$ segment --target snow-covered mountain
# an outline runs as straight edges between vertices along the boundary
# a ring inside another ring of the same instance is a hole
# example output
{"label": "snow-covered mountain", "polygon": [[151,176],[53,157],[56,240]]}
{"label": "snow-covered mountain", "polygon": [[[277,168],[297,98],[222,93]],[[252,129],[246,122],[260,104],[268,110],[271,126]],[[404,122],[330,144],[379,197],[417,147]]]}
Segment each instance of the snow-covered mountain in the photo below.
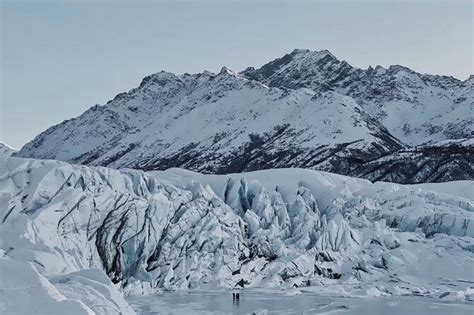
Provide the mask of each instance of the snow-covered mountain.
{"label": "snow-covered mountain", "polygon": [[[290,164],[297,165],[316,165],[327,170],[332,170],[332,163],[340,163],[347,157],[355,161],[345,163],[347,168],[354,167],[372,157],[384,155],[403,146],[375,121],[366,115],[353,99],[334,92],[316,93],[308,89],[290,90],[268,87],[258,82],[246,79],[225,68],[218,74],[207,73],[177,76],[170,73],[160,72],[144,79],[139,87],[127,93],[119,95],[105,106],[95,106],[80,116],[49,129],[23,148],[19,155],[63,160],[81,164],[104,165],[119,168],[163,169],[174,166],[209,172],[228,173]],[[360,157],[360,161],[353,159],[355,155]]]}
{"label": "snow-covered mountain", "polygon": [[[380,176],[394,168],[413,168],[417,155],[409,155],[409,147],[430,142],[427,148],[447,140],[473,138],[474,84],[473,77],[463,82],[453,78],[420,74],[400,66],[362,70],[338,60],[327,51],[315,52],[297,50],[256,70],[251,67],[239,74],[224,67],[218,75],[208,72],[179,75],[163,72],[146,77],[138,87],[126,93],[119,94],[105,105],[92,107],[80,116],[50,128],[22,148],[17,156],[47,159],[57,159],[80,164],[107,166],[117,168],[127,167],[148,170],[160,170],[177,167],[208,173],[230,173],[282,167],[303,167],[375,179],[380,178],[406,183],[452,179],[472,179],[472,164],[469,160],[474,150],[473,142],[468,140],[457,146],[461,156],[468,158],[468,164],[459,162],[456,155],[446,154],[431,165],[431,176],[421,176],[412,170],[409,176],[388,175]],[[438,173],[447,162],[459,168],[448,176]],[[385,167],[374,176],[373,165]],[[376,162],[385,157],[383,164]]]}
{"label": "snow-covered mountain", "polygon": [[0,311],[7,313],[18,310],[44,312],[72,310],[77,313],[133,313],[116,287],[129,294],[149,293],[158,290],[183,290],[199,288],[268,287],[287,288],[317,286],[323,292],[337,290],[345,294],[396,295],[414,294],[443,299],[473,300],[471,264],[474,260],[474,199],[471,181],[409,186],[381,182],[373,184],[369,181],[316,171],[299,169],[280,169],[228,175],[205,175],[179,169],[151,172],[73,165],[57,161],[2,157],[0,162]]}
{"label": "snow-covered mountain", "polygon": [[418,73],[408,68],[397,65],[391,66],[387,69],[380,66],[374,68],[362,69],[356,68],[344,61],[340,61],[327,50],[315,52],[297,49],[290,53],[263,66],[259,69],[248,68],[241,73],[245,77],[259,81],[269,86],[285,87],[293,89],[305,87],[320,92],[333,91],[350,96],[359,104],[373,117],[379,120],[389,131],[393,135],[405,143],[412,145],[418,145],[428,142],[438,142],[443,140],[474,137],[474,75],[463,82],[452,77],[423,74]]}

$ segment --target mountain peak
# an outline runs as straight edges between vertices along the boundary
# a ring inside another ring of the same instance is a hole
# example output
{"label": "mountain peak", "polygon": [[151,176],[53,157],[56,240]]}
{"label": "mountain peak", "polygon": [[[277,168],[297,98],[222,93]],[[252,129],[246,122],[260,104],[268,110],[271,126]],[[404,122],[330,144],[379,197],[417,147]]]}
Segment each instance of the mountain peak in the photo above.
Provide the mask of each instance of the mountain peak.
{"label": "mountain peak", "polygon": [[320,50],[322,51],[318,51],[314,52],[319,56],[324,57],[330,57],[335,60],[338,60],[336,56],[332,54],[329,50]]}
{"label": "mountain peak", "polygon": [[388,69],[395,72],[399,72],[403,71],[409,73],[414,73],[414,71],[407,67],[400,65],[390,65]]}
{"label": "mountain peak", "polygon": [[303,54],[308,53],[311,51],[307,49],[299,49],[297,48],[293,50],[290,54],[290,55]]}
{"label": "mountain peak", "polygon": [[230,69],[225,66],[223,66],[219,73],[219,75],[227,75],[238,76],[237,72],[234,71]]}
{"label": "mountain peak", "polygon": [[167,81],[173,80],[177,78],[176,74],[162,70],[161,71],[150,75],[145,77],[140,84],[139,87],[143,87],[145,85],[149,82],[157,82],[161,84],[165,83]]}
{"label": "mountain peak", "polygon": [[332,59],[337,60],[337,57],[333,55],[330,51],[326,49],[317,51],[312,51],[308,49],[295,49],[289,54],[292,56],[303,56],[311,58],[321,59],[326,57],[330,57]]}

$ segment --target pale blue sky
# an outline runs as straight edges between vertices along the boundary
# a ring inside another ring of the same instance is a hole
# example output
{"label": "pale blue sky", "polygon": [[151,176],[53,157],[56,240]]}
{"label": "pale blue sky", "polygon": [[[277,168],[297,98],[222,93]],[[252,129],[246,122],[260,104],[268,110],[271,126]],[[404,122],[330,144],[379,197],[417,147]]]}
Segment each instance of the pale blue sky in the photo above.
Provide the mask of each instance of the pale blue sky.
{"label": "pale blue sky", "polygon": [[18,148],[49,126],[78,115],[94,104],[103,104],[117,94],[137,86],[144,76],[162,70],[180,73],[194,73],[204,70],[217,71],[224,65],[236,70],[241,70],[248,66],[259,66],[297,48],[316,50],[326,49],[355,66],[402,64],[420,72],[449,75],[465,80],[473,71],[473,7],[471,1],[414,0],[410,1],[367,0],[355,1],[153,1],[15,1],[1,0],[1,117],[0,140]]}

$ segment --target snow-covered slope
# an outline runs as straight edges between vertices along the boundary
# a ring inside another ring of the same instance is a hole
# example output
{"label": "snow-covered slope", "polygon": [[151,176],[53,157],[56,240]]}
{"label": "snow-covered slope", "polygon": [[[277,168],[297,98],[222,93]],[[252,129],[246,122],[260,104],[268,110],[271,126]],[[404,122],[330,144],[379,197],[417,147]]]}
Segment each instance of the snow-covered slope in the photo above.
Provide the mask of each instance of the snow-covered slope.
{"label": "snow-covered slope", "polygon": [[8,311],[17,308],[23,297],[34,296],[31,308],[51,303],[60,310],[67,305],[81,311],[128,312],[123,299],[110,282],[99,275],[104,271],[112,282],[132,294],[148,293],[158,289],[177,290],[200,288],[237,287],[286,287],[319,286],[323,291],[343,287],[347,290],[367,290],[384,294],[419,294],[445,298],[472,299],[468,287],[474,280],[471,270],[474,259],[474,197],[472,192],[461,196],[438,192],[434,184],[428,189],[381,182],[373,184],[368,181],[323,172],[299,169],[281,169],[229,175],[205,175],[179,169],[146,173],[139,171],[72,165],[62,162],[8,157],[0,160],[0,241],[2,272],[0,309]]}
{"label": "snow-covered slope", "polygon": [[[9,259],[6,253],[0,252],[0,313],[5,314],[92,314],[134,314],[133,310],[124,299],[122,293],[115,287],[102,270],[98,269],[89,269],[60,275],[48,279],[37,270],[38,261],[21,261]],[[48,261],[48,264],[54,264],[56,261]]]}
{"label": "snow-covered slope", "polygon": [[380,181],[414,183],[446,182],[464,178],[474,178],[474,138],[465,139],[447,140],[437,143],[433,143],[401,150],[371,161],[354,170],[351,175],[364,178],[374,181]]}
{"label": "snow-covered slope", "polygon": [[[472,179],[472,163],[468,157],[472,155],[472,142],[458,147],[459,155],[440,149],[436,162],[430,161],[429,176],[417,174],[415,165],[419,163],[419,148],[413,151],[406,150],[413,145],[426,145],[427,151],[436,144],[455,139],[468,139],[473,138],[474,76],[463,82],[450,77],[423,75],[401,66],[361,70],[337,59],[327,51],[313,52],[305,50],[297,50],[258,69],[249,68],[239,74],[224,67],[219,74],[207,73],[178,75],[162,72],[146,77],[136,89],[118,95],[105,105],[92,107],[80,116],[51,127],[22,148],[17,156],[56,159],[68,162],[117,168],[128,167],[146,170],[162,170],[172,167],[179,167],[207,173],[231,173],[273,168],[298,167],[315,169],[371,179],[381,179],[403,183]],[[448,165],[456,165],[456,170],[445,176],[439,169]],[[403,177],[397,169],[409,170]]]}
{"label": "snow-covered slope", "polygon": [[1,140],[0,143],[0,156],[9,156],[13,154],[13,153],[17,151],[11,147],[5,143],[4,144]]}

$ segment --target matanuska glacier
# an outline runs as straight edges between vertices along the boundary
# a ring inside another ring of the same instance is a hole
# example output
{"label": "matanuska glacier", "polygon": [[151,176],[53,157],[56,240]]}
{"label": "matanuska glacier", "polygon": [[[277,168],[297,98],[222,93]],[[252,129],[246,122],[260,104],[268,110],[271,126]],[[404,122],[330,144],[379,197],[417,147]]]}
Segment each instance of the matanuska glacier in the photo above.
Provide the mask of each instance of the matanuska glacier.
{"label": "matanuska glacier", "polygon": [[14,157],[8,148],[2,146],[0,167],[0,313],[94,314],[134,314],[125,297],[167,291],[264,288],[293,292],[307,290],[328,296],[383,297],[421,296],[434,302],[471,303],[474,299],[474,201],[472,181],[410,185],[376,182],[318,171],[301,169],[276,169],[225,175],[206,175],[181,169],[149,172],[69,164],[65,162]]}

